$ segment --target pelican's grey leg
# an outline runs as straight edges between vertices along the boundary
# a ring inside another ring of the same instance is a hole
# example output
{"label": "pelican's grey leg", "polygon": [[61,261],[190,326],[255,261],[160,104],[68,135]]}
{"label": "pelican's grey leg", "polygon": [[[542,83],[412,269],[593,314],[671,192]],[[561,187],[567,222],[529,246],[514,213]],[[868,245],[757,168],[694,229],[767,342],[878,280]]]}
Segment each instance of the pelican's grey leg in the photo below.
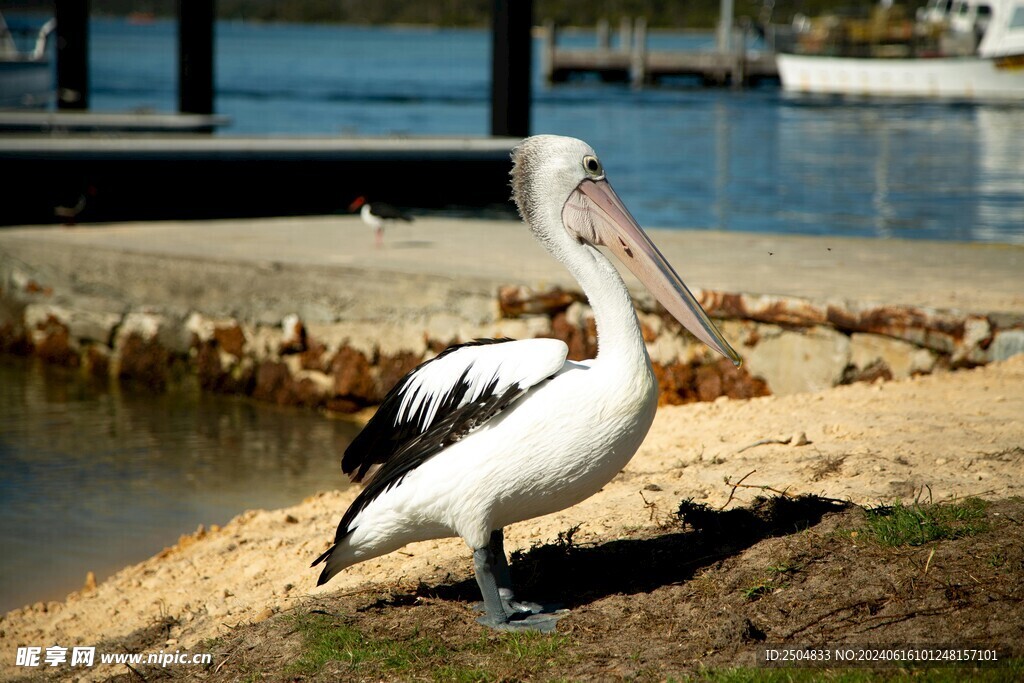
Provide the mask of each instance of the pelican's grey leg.
{"label": "pelican's grey leg", "polygon": [[503,545],[503,529],[498,529],[492,532],[488,547],[495,564],[495,576],[499,589],[499,593],[507,614],[511,615],[515,613],[540,613],[545,609],[537,603],[515,601],[509,567]]}
{"label": "pelican's grey leg", "polygon": [[508,623],[509,617],[500,594],[496,575],[499,569],[495,564],[490,547],[475,550],[473,556],[476,579],[481,592],[484,604],[485,614],[477,620],[481,623],[496,628]]}
{"label": "pelican's grey leg", "polygon": [[509,571],[503,548],[503,539],[500,530],[493,533],[487,547],[475,550],[473,555],[476,579],[482,595],[485,614],[477,620],[480,623],[499,630],[528,630],[548,633],[554,631],[558,619],[565,614],[565,610],[544,613],[543,607],[529,603],[518,603],[512,600]]}
{"label": "pelican's grey leg", "polygon": [[510,571],[503,545],[503,529],[498,529],[491,532],[488,548],[494,560],[496,571],[496,578],[498,586],[503,598],[507,600],[511,598],[512,589]]}

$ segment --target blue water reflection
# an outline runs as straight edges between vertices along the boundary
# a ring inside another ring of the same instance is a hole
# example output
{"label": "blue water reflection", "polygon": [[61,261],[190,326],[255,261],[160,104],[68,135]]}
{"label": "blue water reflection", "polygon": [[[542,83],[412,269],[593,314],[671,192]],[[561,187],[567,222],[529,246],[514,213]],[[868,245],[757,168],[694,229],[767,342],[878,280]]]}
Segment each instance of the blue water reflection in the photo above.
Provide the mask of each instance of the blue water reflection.
{"label": "blue water reflection", "polygon": [[[1024,243],[1024,107],[786,98],[774,86],[745,91],[668,87],[633,90],[626,86],[584,82],[549,88],[540,81],[541,40],[535,41],[533,130],[586,138],[599,150],[621,195],[644,225],[744,231]],[[317,26],[220,22],[217,27],[217,110],[234,120],[222,135],[486,135],[489,131],[489,33],[483,30]],[[93,107],[98,110],[175,110],[176,82],[174,23],[167,20],[137,27],[119,19],[93,20]],[[708,34],[652,35],[652,46],[662,49],[709,47],[712,39]],[[588,35],[566,35],[564,42],[583,46],[594,39]]]}

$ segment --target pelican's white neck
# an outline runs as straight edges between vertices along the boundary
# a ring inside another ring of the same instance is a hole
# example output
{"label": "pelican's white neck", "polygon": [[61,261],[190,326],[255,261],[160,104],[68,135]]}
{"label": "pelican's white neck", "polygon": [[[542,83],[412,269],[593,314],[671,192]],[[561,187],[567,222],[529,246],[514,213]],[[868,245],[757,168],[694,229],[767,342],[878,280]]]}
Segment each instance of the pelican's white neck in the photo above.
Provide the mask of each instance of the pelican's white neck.
{"label": "pelican's white neck", "polygon": [[594,151],[582,141],[552,136],[537,136],[524,141],[513,153],[512,189],[515,201],[524,221],[541,244],[570,271],[587,295],[594,312],[598,335],[598,360],[624,363],[632,369],[650,373],[650,363],[629,294],[621,277],[610,261],[590,242],[579,240],[566,229],[562,215],[567,200],[587,176],[582,161],[593,157]]}
{"label": "pelican's white neck", "polygon": [[573,275],[587,296],[594,313],[598,339],[598,359],[614,359],[630,365],[642,365],[649,368],[650,362],[630,295],[620,275],[610,260],[595,247],[588,244],[577,244],[571,249],[555,255]]}

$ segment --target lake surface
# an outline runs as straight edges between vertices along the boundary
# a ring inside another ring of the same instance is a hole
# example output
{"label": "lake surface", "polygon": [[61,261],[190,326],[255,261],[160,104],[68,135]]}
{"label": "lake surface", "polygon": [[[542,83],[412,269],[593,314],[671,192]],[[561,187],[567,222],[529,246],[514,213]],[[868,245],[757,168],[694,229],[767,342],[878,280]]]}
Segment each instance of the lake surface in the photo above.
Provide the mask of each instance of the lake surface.
{"label": "lake surface", "polygon": [[[540,80],[540,40],[535,42],[532,130],[584,138],[597,149],[617,190],[642,224],[652,227],[678,227],[744,231],[1024,243],[1024,106],[827,100],[785,97],[775,85],[752,90],[704,89],[681,83],[635,91],[626,86],[583,82],[550,88]],[[220,135],[485,135],[489,133],[490,39],[486,30],[354,27],[220,22],[216,28],[216,110],[234,120]],[[176,110],[176,27],[171,20],[135,25],[121,19],[95,18],[90,27],[92,107],[96,111]],[[714,42],[710,34],[652,35],[650,49],[707,49]],[[592,36],[566,36],[566,44],[589,45]],[[339,208],[351,197],[339,187]]]}
{"label": "lake surface", "polygon": [[81,586],[89,570],[101,580],[130,563],[146,559],[202,524],[223,524],[247,509],[287,507],[318,491],[344,487],[347,482],[340,469],[341,454],[359,428],[349,421],[328,419],[309,411],[277,408],[247,400],[181,390],[159,395],[119,388],[103,389],[83,381],[71,373],[0,355],[0,504],[4,510],[0,520],[0,612],[39,600],[60,599]]}

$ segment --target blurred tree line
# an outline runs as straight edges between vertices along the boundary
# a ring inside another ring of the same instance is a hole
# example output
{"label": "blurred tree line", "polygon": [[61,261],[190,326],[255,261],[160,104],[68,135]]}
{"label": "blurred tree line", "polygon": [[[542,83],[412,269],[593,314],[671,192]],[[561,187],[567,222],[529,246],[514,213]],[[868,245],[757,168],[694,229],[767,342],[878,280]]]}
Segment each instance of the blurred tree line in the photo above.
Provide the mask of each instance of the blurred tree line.
{"label": "blurred tree line", "polygon": [[[413,24],[447,26],[485,26],[489,24],[492,0],[441,0],[433,2],[404,0],[215,0],[219,18],[275,22],[371,24]],[[608,19],[615,27],[621,17],[646,17],[650,27],[683,29],[715,27],[719,14],[719,0],[534,0],[534,20],[538,25],[550,19],[561,25],[592,26],[600,19]],[[788,23],[796,12],[812,16],[826,13],[865,14],[877,0],[735,0],[735,16],[762,19],[770,15],[772,22]],[[143,12],[159,16],[172,16],[175,12],[175,0],[91,0],[92,13],[99,15],[126,15]],[[4,9],[11,10],[52,11],[53,0],[3,0]],[[912,9],[924,4],[923,0],[896,1]]]}

